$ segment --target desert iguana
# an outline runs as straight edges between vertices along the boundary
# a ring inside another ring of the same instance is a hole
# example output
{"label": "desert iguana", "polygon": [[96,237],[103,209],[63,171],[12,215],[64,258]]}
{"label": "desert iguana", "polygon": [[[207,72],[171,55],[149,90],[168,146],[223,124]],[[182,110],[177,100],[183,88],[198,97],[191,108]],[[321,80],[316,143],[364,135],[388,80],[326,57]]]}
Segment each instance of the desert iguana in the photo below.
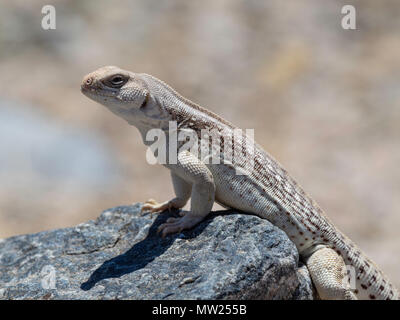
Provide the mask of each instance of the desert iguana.
{"label": "desert iguana", "polygon": [[[162,164],[170,170],[176,198],[160,204],[153,200],[148,201],[142,206],[144,211],[159,212],[172,208],[181,209],[191,197],[191,210],[180,218],[170,218],[158,228],[163,236],[191,228],[204,219],[211,211],[214,201],[228,208],[232,208],[257,215],[268,220],[285,232],[294,243],[307,266],[319,296],[323,299],[399,299],[399,293],[372,261],[364,255],[357,246],[331,223],[320,208],[287,173],[284,168],[246,134],[233,141],[246,151],[253,143],[253,162],[239,153],[232,161],[222,161],[218,164],[208,161],[188,149],[182,150],[183,142],[178,142],[175,162],[171,161]],[[139,130],[146,145],[150,147],[153,142],[146,137],[152,129],[162,130],[169,139],[175,133],[194,132],[201,145],[209,146],[209,141],[202,136],[201,130],[212,130],[217,133],[219,142],[226,147],[232,141],[223,134],[231,134],[237,128],[224,119],[183,97],[162,81],[148,74],[134,73],[110,66],[98,69],[84,77],[80,90],[89,98],[107,107],[111,112],[124,119]],[[174,152],[170,147],[172,143],[167,140],[164,144],[168,153]],[[177,125],[174,133],[170,126],[171,122]],[[220,153],[221,160],[233,158],[226,158]]]}

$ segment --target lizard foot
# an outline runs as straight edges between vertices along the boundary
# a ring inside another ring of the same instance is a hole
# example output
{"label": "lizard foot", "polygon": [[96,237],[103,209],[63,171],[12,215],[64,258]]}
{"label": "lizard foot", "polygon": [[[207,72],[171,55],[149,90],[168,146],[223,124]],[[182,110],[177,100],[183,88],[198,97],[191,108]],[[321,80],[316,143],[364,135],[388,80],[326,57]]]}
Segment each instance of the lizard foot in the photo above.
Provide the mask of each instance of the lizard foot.
{"label": "lizard foot", "polygon": [[158,228],[157,233],[161,233],[161,236],[164,237],[170,234],[179,233],[184,230],[192,228],[194,226],[202,220],[202,218],[200,217],[194,217],[189,214],[179,218],[174,218],[172,217],[168,219],[165,223],[161,224]]}
{"label": "lizard foot", "polygon": [[[144,216],[148,214],[150,214],[151,219],[152,218],[152,214],[155,213],[159,213],[168,209],[169,212],[172,209],[180,209],[179,207],[174,204],[173,200],[160,203],[152,199],[148,199],[143,205],[141,209],[141,215]],[[183,215],[183,213],[179,212],[180,215]]]}

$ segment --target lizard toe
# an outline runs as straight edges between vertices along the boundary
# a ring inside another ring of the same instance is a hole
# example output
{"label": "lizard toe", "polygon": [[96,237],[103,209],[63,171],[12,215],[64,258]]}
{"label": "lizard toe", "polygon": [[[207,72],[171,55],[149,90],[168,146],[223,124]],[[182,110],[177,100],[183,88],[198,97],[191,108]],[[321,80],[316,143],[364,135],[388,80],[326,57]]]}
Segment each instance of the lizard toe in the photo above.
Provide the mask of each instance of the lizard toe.
{"label": "lizard toe", "polygon": [[170,218],[164,223],[158,227],[157,233],[161,233],[162,237],[164,237],[170,234],[180,233],[181,231],[189,229],[196,225],[196,224],[203,219],[199,218],[196,218],[189,215],[185,215],[185,216],[178,218]]}
{"label": "lizard toe", "polygon": [[148,214],[152,217],[152,214],[155,213],[159,213],[167,209],[169,210],[171,209],[171,205],[169,201],[162,203],[161,204],[156,201],[152,199],[148,199],[142,206],[141,211],[141,215],[144,216]]}

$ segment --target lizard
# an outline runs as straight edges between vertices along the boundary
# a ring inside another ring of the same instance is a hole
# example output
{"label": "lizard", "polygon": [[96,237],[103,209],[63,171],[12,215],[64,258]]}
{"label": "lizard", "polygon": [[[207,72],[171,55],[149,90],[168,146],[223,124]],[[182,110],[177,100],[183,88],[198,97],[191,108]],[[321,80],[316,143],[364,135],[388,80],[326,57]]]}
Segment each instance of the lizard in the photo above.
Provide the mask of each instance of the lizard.
{"label": "lizard", "polygon": [[[316,290],[321,299],[353,300],[358,299],[376,299],[399,300],[399,292],[378,267],[345,235],[331,222],[319,206],[272,156],[245,134],[238,142],[240,147],[254,145],[253,153],[254,158],[253,167],[249,168],[249,161],[243,157],[217,164],[204,161],[199,155],[189,150],[177,150],[175,162],[167,162],[162,164],[170,170],[175,196],[172,200],[160,203],[151,199],[143,204],[141,211],[158,213],[170,209],[177,209],[181,212],[179,217],[171,217],[157,229],[163,237],[194,227],[210,213],[215,201],[225,207],[247,213],[254,214],[269,221],[287,234],[298,250],[300,257],[307,267]],[[113,66],[105,66],[90,73],[83,78],[80,91],[89,98],[103,105],[113,113],[138,129],[145,145],[151,147],[147,134],[153,129],[162,130],[168,137],[172,135],[169,124],[172,120],[177,124],[176,132],[191,130],[201,139],[200,131],[204,129],[215,130],[221,134],[233,132],[237,127],[221,117],[182,96],[164,82],[153,76],[143,73],[135,73]],[[181,209],[190,200],[190,211],[183,213]],[[237,174],[239,168],[248,174]]]}

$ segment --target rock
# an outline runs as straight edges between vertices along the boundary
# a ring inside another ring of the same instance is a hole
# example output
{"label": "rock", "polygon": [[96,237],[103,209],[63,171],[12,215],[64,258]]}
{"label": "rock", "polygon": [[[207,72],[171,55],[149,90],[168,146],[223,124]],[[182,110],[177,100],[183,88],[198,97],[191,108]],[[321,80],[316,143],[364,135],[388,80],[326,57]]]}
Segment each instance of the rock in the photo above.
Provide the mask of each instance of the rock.
{"label": "rock", "polygon": [[313,291],[307,268],[298,266],[298,252],[285,234],[267,221],[254,216],[228,211],[215,212],[195,228],[163,239],[156,233],[157,227],[172,214],[164,213],[152,218],[139,216],[140,204],[123,206],[104,211],[97,220],[80,224],[74,227],[18,236],[0,240],[0,298],[5,299],[313,299]]}

